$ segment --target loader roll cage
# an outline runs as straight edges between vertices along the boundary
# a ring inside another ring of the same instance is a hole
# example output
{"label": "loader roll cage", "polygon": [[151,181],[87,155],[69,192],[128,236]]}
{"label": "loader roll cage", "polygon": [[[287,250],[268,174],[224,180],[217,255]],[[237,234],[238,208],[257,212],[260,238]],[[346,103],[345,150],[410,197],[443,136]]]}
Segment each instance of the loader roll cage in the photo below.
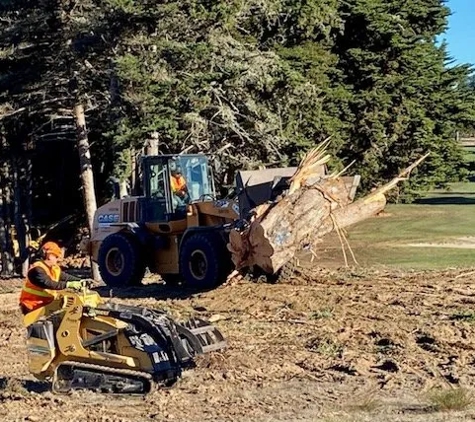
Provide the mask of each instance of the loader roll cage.
{"label": "loader roll cage", "polygon": [[[184,218],[187,204],[195,202],[212,201],[216,199],[214,180],[211,167],[207,156],[200,154],[188,154],[186,155],[174,155],[146,156],[142,158],[141,166],[142,170],[143,192],[147,200],[146,221],[163,221]],[[183,198],[172,191],[172,169],[180,168],[186,187],[186,194]]]}

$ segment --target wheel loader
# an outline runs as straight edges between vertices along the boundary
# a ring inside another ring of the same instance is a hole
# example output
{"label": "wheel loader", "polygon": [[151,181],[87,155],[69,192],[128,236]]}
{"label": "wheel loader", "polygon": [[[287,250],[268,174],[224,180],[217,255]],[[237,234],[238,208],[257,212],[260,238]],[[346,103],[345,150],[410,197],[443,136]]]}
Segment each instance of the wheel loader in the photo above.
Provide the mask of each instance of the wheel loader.
{"label": "wheel loader", "polygon": [[[141,164],[142,178],[142,195],[121,198],[109,202],[98,208],[95,214],[91,239],[84,239],[81,249],[91,256],[92,260],[98,264],[102,279],[108,286],[121,287],[137,285],[141,283],[147,267],[152,273],[159,274],[167,284],[184,283],[195,288],[211,288],[224,281],[233,268],[227,247],[229,232],[234,228],[244,226],[248,223],[252,211],[256,206],[275,199],[288,188],[288,182],[295,172],[297,167],[275,168],[237,172],[234,196],[217,199],[212,170],[207,156],[202,154],[182,154],[176,155],[143,156]],[[186,184],[186,194],[175,192],[173,178],[177,168],[181,169],[181,176]],[[349,195],[354,197],[360,176],[347,178]],[[323,175],[327,169],[322,165],[318,171]]]}
{"label": "wheel loader", "polygon": [[23,317],[23,323],[27,330],[27,344],[30,372],[39,380],[51,381],[53,393],[68,393],[74,390],[88,390],[107,393],[147,394],[158,386],[171,386],[179,379],[183,370],[194,366],[194,356],[224,348],[226,343],[218,329],[201,319],[194,318],[182,324],[175,321],[162,311],[123,305],[104,301],[97,292],[84,288],[81,293],[67,290],[49,291],[55,299],[46,306],[30,312]]}
{"label": "wheel loader", "polygon": [[[142,195],[113,200],[98,208],[95,214],[91,238],[83,240],[81,248],[98,264],[102,279],[109,286],[122,287],[140,284],[147,268],[153,273],[159,274],[167,284],[183,282],[195,288],[210,288],[222,282],[232,270],[230,255],[226,247],[229,231],[237,224],[245,224],[249,211],[257,205],[273,199],[281,190],[285,183],[295,172],[295,167],[238,172],[236,179],[236,196],[218,200],[208,156],[201,154],[173,155],[143,156],[141,164]],[[175,168],[179,168],[188,188],[184,197],[173,191],[172,179]]]}

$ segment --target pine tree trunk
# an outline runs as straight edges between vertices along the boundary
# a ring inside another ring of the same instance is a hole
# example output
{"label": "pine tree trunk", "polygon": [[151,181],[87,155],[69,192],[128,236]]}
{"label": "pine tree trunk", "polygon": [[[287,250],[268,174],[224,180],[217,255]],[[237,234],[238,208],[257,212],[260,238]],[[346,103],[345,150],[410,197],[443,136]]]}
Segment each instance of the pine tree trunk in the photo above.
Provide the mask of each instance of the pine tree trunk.
{"label": "pine tree trunk", "polygon": [[[311,186],[305,186],[294,193],[285,197],[276,204],[263,212],[256,220],[252,222],[248,230],[242,234],[232,231],[230,235],[230,249],[232,253],[232,259],[237,269],[256,265],[271,274],[276,272],[292,258],[305,240],[313,236],[323,222],[337,207],[344,206],[349,203],[348,189],[343,178],[325,179]],[[265,204],[261,209],[265,209]]]}
{"label": "pine tree trunk", "polygon": [[1,196],[0,232],[1,274],[5,276],[10,276],[14,274],[14,246],[12,240],[12,211],[11,178],[9,162],[5,160],[1,164],[0,178]]}
{"label": "pine tree trunk", "polygon": [[135,152],[136,151],[132,148],[129,149],[130,157],[131,171],[130,180],[131,194],[132,196],[136,196],[138,191],[137,186],[137,165]]}
{"label": "pine tree trunk", "polygon": [[[83,189],[83,195],[90,233],[92,234],[94,218],[94,215],[97,208],[94,183],[94,178],[91,160],[90,149],[86,126],[84,109],[82,104],[76,104],[74,107],[74,114],[77,132],[77,143],[79,155],[81,177]],[[92,278],[97,281],[101,280],[97,264],[91,261]]]}
{"label": "pine tree trunk", "polygon": [[22,258],[22,273],[25,277],[30,264],[30,243],[31,237],[32,207],[33,184],[32,173],[32,161],[29,155],[26,160],[26,164],[24,168],[25,191],[24,218],[25,236],[25,240],[26,248],[24,256]]}
{"label": "pine tree trunk", "polygon": [[23,276],[25,276],[28,269],[23,267],[24,259],[27,255],[28,246],[27,235],[27,229],[25,226],[25,216],[23,213],[22,200],[21,177],[20,175],[22,170],[17,160],[13,160],[13,167],[12,165],[13,173],[13,194],[14,202],[13,206],[14,210],[14,221],[16,232],[16,238],[18,246],[18,271]]}
{"label": "pine tree trunk", "polygon": [[119,198],[122,198],[128,196],[129,194],[128,184],[126,178],[125,180],[121,180],[119,184]]}
{"label": "pine tree trunk", "polygon": [[159,153],[159,136],[158,132],[153,132],[150,136],[150,137],[147,141],[145,147],[145,155],[152,156],[158,155]]}

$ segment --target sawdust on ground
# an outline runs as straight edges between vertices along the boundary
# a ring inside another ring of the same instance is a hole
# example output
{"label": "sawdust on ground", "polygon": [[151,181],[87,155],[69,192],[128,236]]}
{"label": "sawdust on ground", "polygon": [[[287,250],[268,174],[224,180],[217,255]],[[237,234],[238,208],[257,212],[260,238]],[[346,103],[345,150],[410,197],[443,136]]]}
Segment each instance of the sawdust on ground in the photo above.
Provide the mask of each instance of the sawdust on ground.
{"label": "sawdust on ground", "polygon": [[[172,388],[155,392],[145,397],[111,397],[85,392],[64,396],[52,395],[47,385],[36,381],[28,374],[24,332],[16,307],[20,280],[0,281],[0,379],[0,421],[137,421],[148,420],[169,421],[319,421],[334,422],[386,420],[419,422],[426,421],[466,421],[475,419],[475,409],[470,405],[457,412],[437,412],[430,400],[432,389],[473,388],[475,383],[475,269],[422,272],[342,270],[308,270],[288,274],[276,284],[257,283],[242,281],[200,294],[167,290],[160,284],[152,282],[134,290],[112,291],[113,300],[155,308],[164,308],[177,318],[184,318],[191,314],[213,319],[229,341],[226,350],[198,358],[198,368],[186,372],[181,380]],[[106,296],[112,294],[103,288],[99,291]]]}

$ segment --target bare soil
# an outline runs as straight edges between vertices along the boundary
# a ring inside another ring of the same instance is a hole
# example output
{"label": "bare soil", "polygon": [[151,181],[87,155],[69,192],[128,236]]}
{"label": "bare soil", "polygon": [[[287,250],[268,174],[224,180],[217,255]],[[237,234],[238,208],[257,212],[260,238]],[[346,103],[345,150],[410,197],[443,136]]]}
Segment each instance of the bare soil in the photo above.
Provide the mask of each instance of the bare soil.
{"label": "bare soil", "polygon": [[98,289],[105,296],[112,295],[114,300],[155,308],[163,308],[179,319],[193,314],[212,319],[229,341],[226,350],[198,358],[197,368],[186,372],[181,380],[172,388],[155,392],[145,397],[114,397],[86,392],[53,396],[48,384],[37,382],[28,372],[24,331],[16,306],[21,280],[0,280],[0,420],[5,421],[243,421],[412,421],[466,421],[475,419],[475,411],[470,400],[458,410],[439,412],[430,400],[433,389],[447,391],[464,387],[471,392],[475,384],[475,269],[434,272],[405,272],[394,270],[307,270],[284,275],[276,284],[242,281],[222,286],[212,291],[199,294],[183,291],[169,291],[152,279],[142,288],[110,292],[103,288]]}
{"label": "bare soil", "polygon": [[463,237],[455,238],[450,241],[440,242],[411,243],[406,244],[398,245],[403,247],[407,246],[414,247],[422,247],[426,248],[429,247],[448,248],[475,249],[475,236],[465,236]]}

